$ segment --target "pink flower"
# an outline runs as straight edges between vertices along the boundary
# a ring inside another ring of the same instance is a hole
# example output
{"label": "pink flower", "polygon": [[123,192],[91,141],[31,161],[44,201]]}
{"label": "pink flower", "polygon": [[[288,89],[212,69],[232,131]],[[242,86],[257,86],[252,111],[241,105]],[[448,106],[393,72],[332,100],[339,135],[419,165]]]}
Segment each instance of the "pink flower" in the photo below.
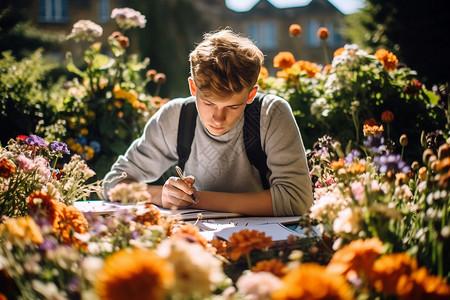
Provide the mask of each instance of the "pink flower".
{"label": "pink flower", "polygon": [[363,202],[364,198],[364,187],[362,183],[357,181],[358,182],[352,182],[350,186],[351,186],[351,190],[354,197],[360,204]]}
{"label": "pink flower", "polygon": [[22,154],[18,156],[17,161],[18,159],[19,169],[20,169],[26,172],[31,172],[35,169],[36,165],[33,160],[26,157],[26,156]]}

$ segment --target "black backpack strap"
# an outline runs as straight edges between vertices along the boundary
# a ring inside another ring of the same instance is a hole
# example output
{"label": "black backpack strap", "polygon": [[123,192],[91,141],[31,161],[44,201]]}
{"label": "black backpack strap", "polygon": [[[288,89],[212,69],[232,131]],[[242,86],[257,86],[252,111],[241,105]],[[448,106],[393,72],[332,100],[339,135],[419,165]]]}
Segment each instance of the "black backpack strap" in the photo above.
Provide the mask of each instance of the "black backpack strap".
{"label": "black backpack strap", "polygon": [[271,188],[267,179],[267,174],[269,170],[267,166],[267,156],[262,149],[261,144],[260,125],[261,105],[265,95],[263,94],[257,94],[251,104],[247,104],[245,109],[244,116],[244,125],[243,129],[244,143],[248,159],[258,170],[260,175],[261,181],[265,190]]}
{"label": "black backpack strap", "polygon": [[178,130],[177,143],[177,151],[179,158],[178,166],[182,169],[184,169],[185,164],[189,157],[191,150],[191,145],[194,137],[196,124],[197,115],[197,111],[195,103],[195,97],[189,97],[183,104],[180,113]]}

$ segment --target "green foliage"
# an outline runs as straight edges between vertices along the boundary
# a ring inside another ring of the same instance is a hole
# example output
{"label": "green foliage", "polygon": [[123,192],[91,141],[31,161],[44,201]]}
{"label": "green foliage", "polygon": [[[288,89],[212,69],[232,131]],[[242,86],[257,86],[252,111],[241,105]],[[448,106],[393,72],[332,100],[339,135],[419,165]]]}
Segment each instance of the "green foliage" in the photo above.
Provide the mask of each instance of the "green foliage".
{"label": "green foliage", "polygon": [[[334,57],[332,64],[326,71],[316,71],[313,76],[307,76],[307,64],[303,62],[304,67],[297,69],[298,62],[284,71],[288,75],[283,78],[272,78],[260,79],[259,85],[266,91],[275,93],[287,99],[291,105],[302,133],[306,148],[312,148],[317,138],[327,134],[346,143],[350,143],[355,146],[360,144],[363,134],[363,124],[369,120],[384,126],[393,147],[400,147],[395,145],[402,134],[406,134],[411,142],[406,156],[409,160],[416,159],[420,149],[420,134],[422,130],[427,132],[445,128],[446,120],[445,111],[438,105],[438,97],[421,83],[416,80],[417,72],[406,67],[396,67],[396,62],[392,53],[393,65],[387,65],[382,61],[362,50],[356,45],[346,45],[341,54]],[[395,117],[395,122],[382,120],[381,116],[384,111],[391,111]]]}
{"label": "green foliage", "polygon": [[71,150],[79,154],[92,165],[99,178],[103,177],[120,154],[124,153],[128,147],[141,133],[146,122],[161,101],[168,101],[146,93],[147,85],[153,80],[155,81],[163,76],[164,80],[156,82],[157,89],[165,80],[164,74],[156,74],[152,76],[146,76],[145,70],[149,64],[149,59],[139,60],[137,55],[128,53],[129,41],[128,37],[118,31],[111,34],[108,39],[109,47],[105,47],[99,42],[94,42],[98,36],[87,36],[93,32],[92,27],[101,34],[103,28],[92,22],[80,21],[74,25],[82,29],[70,35],[79,45],[83,45],[84,39],[88,38],[92,43],[85,49],[83,59],[85,65],[77,66],[73,61],[71,53],[67,53],[67,69],[77,76],[71,81],[66,83],[67,93],[64,104],[64,118],[68,124],[67,143]]}
{"label": "green foliage", "polygon": [[58,65],[53,63],[42,57],[42,48],[36,51],[31,55],[21,60],[17,60],[10,51],[3,52],[0,61],[0,128],[8,128],[8,131],[3,130],[0,134],[2,144],[6,144],[9,139],[17,135],[33,133],[35,127],[39,120],[44,120],[50,123],[55,121],[57,112],[61,107],[62,101],[62,91],[59,87],[61,83],[54,83],[48,80],[47,74]]}

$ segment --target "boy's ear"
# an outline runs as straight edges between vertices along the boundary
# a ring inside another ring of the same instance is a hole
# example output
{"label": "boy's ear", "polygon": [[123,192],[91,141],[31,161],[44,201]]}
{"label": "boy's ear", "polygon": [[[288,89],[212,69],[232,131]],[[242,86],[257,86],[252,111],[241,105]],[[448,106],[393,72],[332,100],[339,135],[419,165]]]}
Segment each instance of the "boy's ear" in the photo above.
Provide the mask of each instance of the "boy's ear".
{"label": "boy's ear", "polygon": [[247,104],[251,104],[253,102],[254,98],[256,95],[258,88],[258,86],[254,86],[250,92],[248,97]]}
{"label": "boy's ear", "polygon": [[191,76],[190,78],[189,76],[188,80],[190,92],[192,96],[196,96],[196,87],[194,82]]}

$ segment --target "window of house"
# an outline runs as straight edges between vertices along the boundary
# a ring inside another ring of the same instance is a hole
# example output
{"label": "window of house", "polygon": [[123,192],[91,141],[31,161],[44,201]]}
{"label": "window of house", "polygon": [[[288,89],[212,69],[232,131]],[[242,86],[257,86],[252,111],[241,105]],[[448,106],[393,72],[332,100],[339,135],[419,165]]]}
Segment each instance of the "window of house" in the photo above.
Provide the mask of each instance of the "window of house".
{"label": "window of house", "polygon": [[98,14],[99,22],[101,23],[105,23],[109,21],[110,19],[110,12],[111,14],[110,7],[110,0],[99,0]]}
{"label": "window of house", "polygon": [[66,23],[69,21],[68,4],[68,0],[39,0],[38,5],[38,18],[39,22],[48,23]]}
{"label": "window of house", "polygon": [[311,20],[308,20],[307,31],[307,45],[310,47],[319,47],[320,45],[320,41],[318,37],[317,36],[317,32],[320,27],[320,26],[319,22],[313,19],[309,19]]}
{"label": "window of house", "polygon": [[277,39],[277,23],[273,21],[263,21],[259,22],[254,22],[247,25],[247,31],[248,35],[256,44],[262,51],[266,50],[273,50],[277,49],[278,42]]}

